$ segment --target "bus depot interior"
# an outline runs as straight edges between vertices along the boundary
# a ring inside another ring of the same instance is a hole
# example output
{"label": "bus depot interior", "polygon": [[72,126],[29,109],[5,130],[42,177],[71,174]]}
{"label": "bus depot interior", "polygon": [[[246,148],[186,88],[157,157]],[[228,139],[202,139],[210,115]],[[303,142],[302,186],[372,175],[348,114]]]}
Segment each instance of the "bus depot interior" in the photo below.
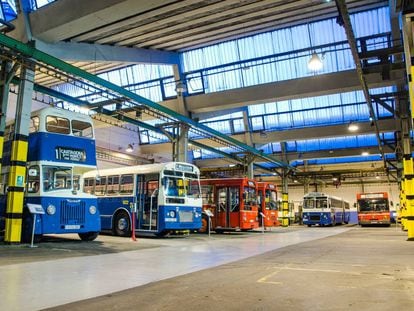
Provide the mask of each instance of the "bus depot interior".
{"label": "bus depot interior", "polygon": [[5,0],[0,2],[0,296],[5,310],[75,309],[204,310],[288,310],[377,309],[412,309],[414,218],[414,165],[412,153],[414,28],[414,2],[401,0],[193,1],[186,0],[138,2],[127,0],[90,1],[72,0]]}

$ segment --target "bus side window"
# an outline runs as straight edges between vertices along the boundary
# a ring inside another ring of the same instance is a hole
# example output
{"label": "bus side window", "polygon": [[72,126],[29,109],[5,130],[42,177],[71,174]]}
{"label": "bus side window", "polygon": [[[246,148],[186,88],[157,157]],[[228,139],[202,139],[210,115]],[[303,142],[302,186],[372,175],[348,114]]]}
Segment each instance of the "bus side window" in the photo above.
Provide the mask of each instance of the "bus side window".
{"label": "bus side window", "polygon": [[117,175],[113,175],[115,176],[110,176],[108,177],[107,194],[111,195],[120,193],[119,192],[119,176]]}
{"label": "bus side window", "polygon": [[93,188],[94,184],[94,180],[96,179],[92,178],[86,178],[84,181],[84,187],[83,191],[86,193],[94,194],[94,190]]}
{"label": "bus side window", "polygon": [[96,180],[95,191],[95,195],[100,196],[101,196],[105,195],[106,191],[107,177],[105,176],[106,177],[101,177],[101,178]]}
{"label": "bus side window", "polygon": [[133,179],[133,175],[121,175],[120,184],[120,194],[132,194],[133,192],[133,187],[134,183]]}

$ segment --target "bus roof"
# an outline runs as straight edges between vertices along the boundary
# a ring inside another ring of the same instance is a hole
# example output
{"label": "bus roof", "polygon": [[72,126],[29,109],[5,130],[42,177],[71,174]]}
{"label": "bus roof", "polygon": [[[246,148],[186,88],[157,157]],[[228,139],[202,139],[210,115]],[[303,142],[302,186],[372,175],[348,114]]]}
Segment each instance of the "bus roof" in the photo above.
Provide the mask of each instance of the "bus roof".
{"label": "bus roof", "polygon": [[72,120],[72,119],[79,120],[92,123],[92,118],[88,115],[77,112],[72,111],[56,107],[46,107],[32,112],[30,116],[43,116],[52,115],[61,117],[66,118]]}
{"label": "bus roof", "polygon": [[169,162],[165,163],[158,163],[141,165],[133,166],[128,166],[116,168],[97,170],[90,171],[84,174],[85,178],[91,177],[102,176],[119,175],[126,174],[142,174],[157,173],[164,170],[175,170],[193,173],[199,174],[199,169],[195,165],[187,163],[181,162]]}
{"label": "bus roof", "polygon": [[306,194],[305,193],[304,198],[305,198],[325,197],[343,201],[348,202],[342,198],[330,195],[325,193],[319,192],[310,192]]}

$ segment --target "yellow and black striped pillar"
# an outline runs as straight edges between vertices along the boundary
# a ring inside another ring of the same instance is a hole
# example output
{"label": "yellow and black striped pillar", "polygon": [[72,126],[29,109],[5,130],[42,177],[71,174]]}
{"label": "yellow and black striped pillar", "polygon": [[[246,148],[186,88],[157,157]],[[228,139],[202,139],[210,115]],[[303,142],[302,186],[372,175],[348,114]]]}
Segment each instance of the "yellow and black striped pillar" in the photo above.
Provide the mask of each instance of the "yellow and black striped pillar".
{"label": "yellow and black striped pillar", "polygon": [[289,214],[288,197],[288,193],[282,193],[282,226],[285,227],[289,226]]}
{"label": "yellow and black striped pillar", "polygon": [[23,215],[24,193],[26,178],[26,166],[28,147],[28,140],[30,116],[31,111],[33,87],[34,75],[34,71],[27,66],[21,66],[21,81],[19,87],[19,92],[17,100],[14,132],[14,136],[11,147],[10,166],[8,180],[8,186],[6,210],[5,221],[5,233],[4,242],[11,244],[20,243],[21,239]]}
{"label": "yellow and black striped pillar", "polygon": [[409,155],[404,155],[403,162],[403,167],[405,183],[404,192],[405,190],[406,204],[406,211],[404,217],[405,221],[404,222],[404,228],[406,228],[408,233],[408,241],[414,241],[414,175],[413,158]]}
{"label": "yellow and black striped pillar", "polygon": [[21,236],[22,220],[23,211],[24,195],[26,172],[26,165],[28,146],[28,136],[22,135],[16,135],[15,139],[12,143],[12,147],[10,167],[8,182],[8,184],[6,218],[6,230],[5,241],[9,243],[20,243]]}
{"label": "yellow and black striped pillar", "polygon": [[405,179],[406,178],[402,177],[400,187],[401,187],[400,194],[400,209],[398,212],[398,216],[400,217],[401,225],[401,230],[405,231],[406,230],[404,226],[405,224],[405,220],[406,208],[407,204],[405,194]]}

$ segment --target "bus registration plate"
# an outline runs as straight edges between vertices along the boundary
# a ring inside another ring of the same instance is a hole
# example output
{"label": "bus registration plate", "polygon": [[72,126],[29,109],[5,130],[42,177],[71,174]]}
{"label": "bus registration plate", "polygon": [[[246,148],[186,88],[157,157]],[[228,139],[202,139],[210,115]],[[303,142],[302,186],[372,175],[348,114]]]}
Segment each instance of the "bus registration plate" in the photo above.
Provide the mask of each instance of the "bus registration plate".
{"label": "bus registration plate", "polygon": [[70,230],[76,229],[80,229],[80,225],[65,225],[65,229]]}

